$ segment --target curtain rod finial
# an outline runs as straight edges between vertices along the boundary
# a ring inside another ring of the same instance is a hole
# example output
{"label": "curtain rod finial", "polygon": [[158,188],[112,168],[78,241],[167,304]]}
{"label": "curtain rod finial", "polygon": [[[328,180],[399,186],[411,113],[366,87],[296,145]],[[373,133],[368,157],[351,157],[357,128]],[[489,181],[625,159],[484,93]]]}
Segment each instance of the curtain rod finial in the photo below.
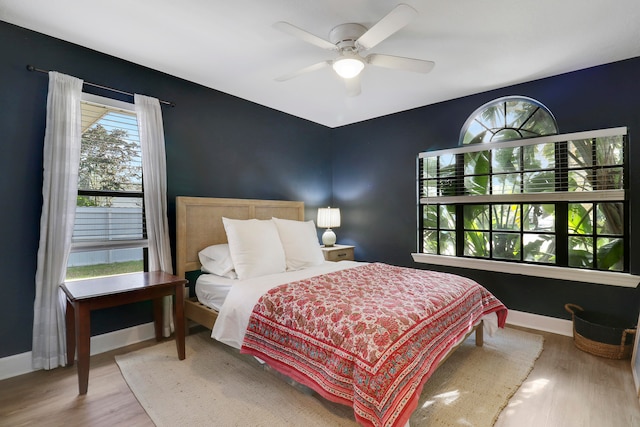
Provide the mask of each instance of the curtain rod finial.
{"label": "curtain rod finial", "polygon": [[28,71],[35,71],[35,67],[33,65],[27,64],[26,67]]}

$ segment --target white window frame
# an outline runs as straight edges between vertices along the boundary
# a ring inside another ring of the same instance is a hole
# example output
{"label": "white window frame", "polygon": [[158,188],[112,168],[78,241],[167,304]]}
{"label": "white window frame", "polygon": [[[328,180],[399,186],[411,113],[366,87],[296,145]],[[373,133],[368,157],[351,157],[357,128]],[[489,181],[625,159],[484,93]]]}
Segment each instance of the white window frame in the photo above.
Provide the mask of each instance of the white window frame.
{"label": "white window frame", "polygon": [[[94,241],[84,242],[72,242],[70,253],[106,250],[122,249],[139,248],[143,249],[148,248],[148,239],[136,239],[132,240],[121,240],[93,242]],[[83,92],[80,100],[87,102],[105,106],[122,111],[126,113],[136,115],[134,104],[105,97],[90,94]]]}
{"label": "white window frame", "polygon": [[[418,263],[464,268],[523,275],[625,287],[636,287],[640,281],[640,276],[628,273],[533,264],[443,255],[420,253],[412,253],[413,260]],[[520,140],[469,145],[450,149],[421,153],[418,158],[418,168],[421,158],[439,155],[457,154],[495,148],[503,148],[564,141],[620,135],[627,135],[627,127],[619,127],[594,131],[549,136]],[[578,201],[585,196],[573,192],[561,193],[472,196],[456,196],[431,198],[425,197],[421,198],[419,169],[415,172],[418,177],[418,201],[417,212],[421,211],[420,207],[430,201],[436,203],[447,203],[451,204],[467,202],[472,198],[474,203],[499,202],[509,203],[528,202],[542,203],[546,201],[573,200]],[[624,200],[626,195],[625,190],[589,191],[589,199],[597,201]],[[418,215],[417,231],[421,229],[422,214]],[[420,248],[420,240],[418,240],[416,246]],[[418,232],[418,239],[423,237]]]}

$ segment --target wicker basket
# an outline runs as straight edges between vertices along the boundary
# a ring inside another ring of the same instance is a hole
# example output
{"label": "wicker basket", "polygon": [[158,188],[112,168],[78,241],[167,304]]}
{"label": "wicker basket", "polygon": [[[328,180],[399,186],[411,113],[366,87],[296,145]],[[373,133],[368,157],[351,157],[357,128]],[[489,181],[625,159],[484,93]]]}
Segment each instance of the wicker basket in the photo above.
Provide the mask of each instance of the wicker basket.
{"label": "wicker basket", "polygon": [[613,359],[623,359],[631,357],[633,346],[633,336],[636,332],[636,328],[628,328],[629,325],[634,323],[613,316],[605,315],[601,313],[585,311],[583,308],[575,304],[567,303],[564,308],[572,315],[574,342],[575,346],[581,350],[597,356]]}

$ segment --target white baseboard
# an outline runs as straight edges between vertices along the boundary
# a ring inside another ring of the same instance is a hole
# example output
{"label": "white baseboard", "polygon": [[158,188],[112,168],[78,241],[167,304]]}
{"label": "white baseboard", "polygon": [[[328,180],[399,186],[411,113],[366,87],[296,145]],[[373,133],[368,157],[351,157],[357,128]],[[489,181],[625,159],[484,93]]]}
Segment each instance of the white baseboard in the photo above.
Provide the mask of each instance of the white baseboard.
{"label": "white baseboard", "polygon": [[[155,338],[154,322],[144,324],[91,337],[91,355],[99,354],[111,350],[143,341]],[[34,371],[32,367],[32,354],[31,351],[9,356],[0,359],[0,380],[20,375]]]}
{"label": "white baseboard", "polygon": [[506,324],[511,325],[518,326],[538,330],[571,337],[573,336],[573,326],[572,321],[568,320],[551,317],[513,310],[509,310]]}
{"label": "white baseboard", "polygon": [[[98,354],[118,348],[154,338],[155,334],[153,322],[91,337],[91,355]],[[507,324],[568,336],[573,336],[573,330],[572,321],[512,310],[508,311]],[[0,380],[24,374],[33,371],[30,352],[0,358]]]}

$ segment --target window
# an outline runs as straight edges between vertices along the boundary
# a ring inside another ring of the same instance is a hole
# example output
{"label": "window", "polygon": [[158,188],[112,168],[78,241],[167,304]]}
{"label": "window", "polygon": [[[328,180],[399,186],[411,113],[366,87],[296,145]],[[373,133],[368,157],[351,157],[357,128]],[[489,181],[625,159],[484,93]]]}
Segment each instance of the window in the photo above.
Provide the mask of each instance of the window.
{"label": "window", "polygon": [[533,99],[521,96],[511,96],[494,100],[480,107],[471,115],[462,128],[459,145],[501,141],[534,137],[557,134],[558,130],[557,124],[552,114],[544,105]]}
{"label": "window", "polygon": [[67,279],[93,277],[144,270],[144,261],[147,244],[144,216],[141,153],[137,120],[133,105],[104,98],[83,94],[82,109],[82,132],[76,215],[70,256],[67,271]]}
{"label": "window", "polygon": [[[503,271],[504,262],[525,265],[562,267],[585,270],[591,275],[598,272],[629,273],[629,204],[625,196],[628,144],[626,127],[589,132],[468,145],[454,149],[420,153],[418,160],[419,209],[419,253],[413,259],[435,263],[434,258],[419,255],[449,255],[469,261],[478,260],[501,261],[500,267],[476,267]],[[468,262],[457,266],[474,266],[473,262]],[[586,282],[594,277],[579,276]]]}

